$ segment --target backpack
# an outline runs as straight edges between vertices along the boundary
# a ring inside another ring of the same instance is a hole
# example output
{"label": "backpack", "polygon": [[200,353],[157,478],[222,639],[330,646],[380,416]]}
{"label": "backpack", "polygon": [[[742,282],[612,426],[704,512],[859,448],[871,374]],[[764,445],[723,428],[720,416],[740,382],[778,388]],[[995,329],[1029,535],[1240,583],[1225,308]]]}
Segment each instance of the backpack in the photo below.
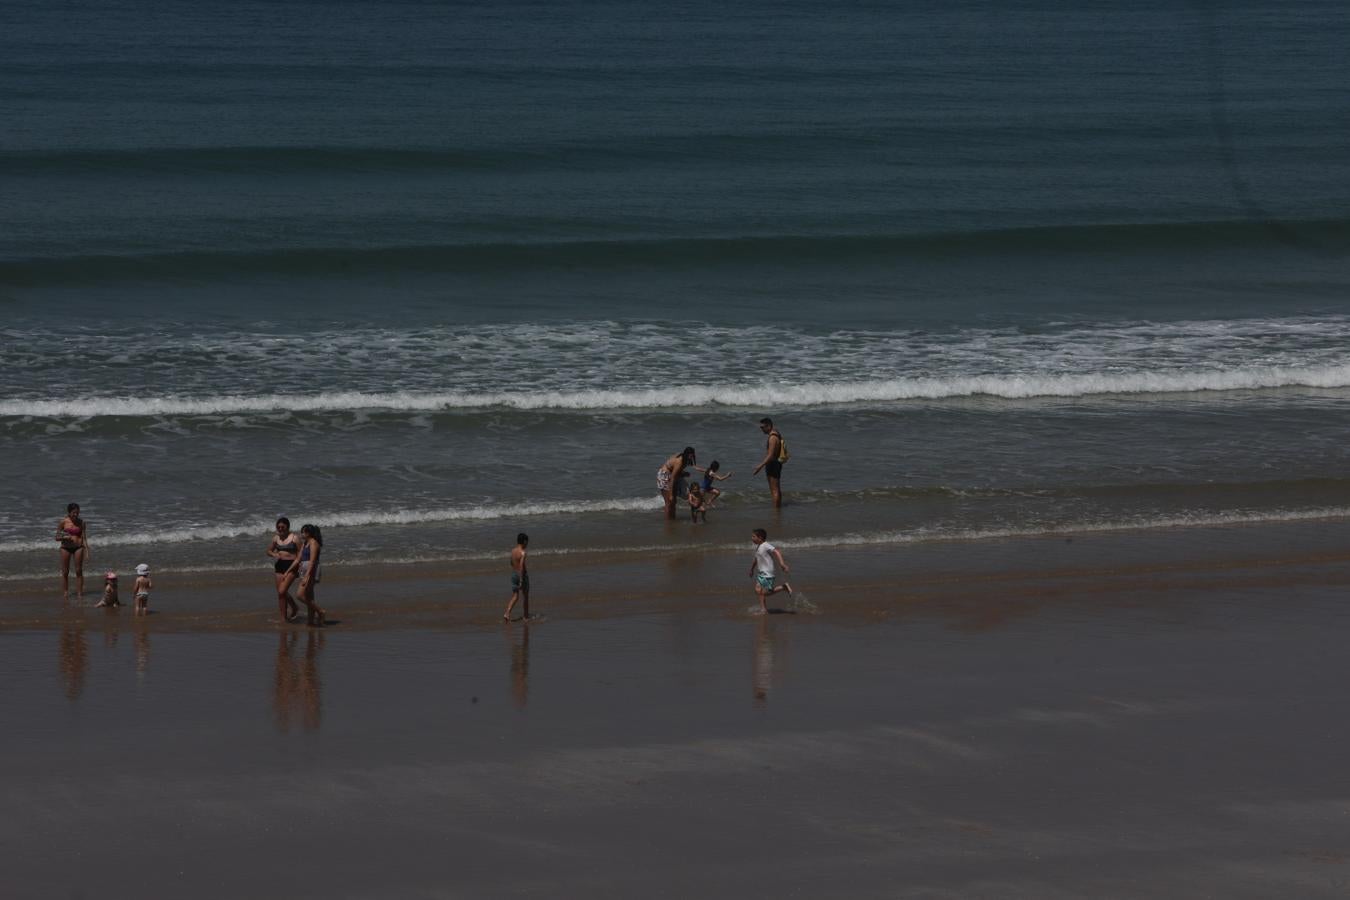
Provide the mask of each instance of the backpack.
{"label": "backpack", "polygon": [[777,434],[780,443],[777,460],[780,464],[789,460],[790,454],[787,447],[786,442],[781,433],[775,431],[770,434]]}

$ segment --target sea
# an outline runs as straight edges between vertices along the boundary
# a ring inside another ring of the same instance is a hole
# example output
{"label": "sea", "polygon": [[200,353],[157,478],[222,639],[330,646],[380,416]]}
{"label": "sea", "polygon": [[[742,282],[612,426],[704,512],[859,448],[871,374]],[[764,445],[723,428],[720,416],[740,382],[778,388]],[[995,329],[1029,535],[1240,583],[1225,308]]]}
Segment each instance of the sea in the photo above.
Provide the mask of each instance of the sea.
{"label": "sea", "polygon": [[[82,505],[97,572],[148,563],[159,573],[256,573],[263,596],[272,584],[264,547],[276,516],[322,527],[328,567],[497,564],[523,530],[537,559],[592,553],[624,560],[748,549],[748,529],[764,526],[793,553],[858,544],[903,560],[916,543],[1324,520],[1333,528],[1350,512],[1350,12],[1343,2],[842,2],[291,0],[4,2],[0,23],[0,581],[57,589],[55,527],[70,501]],[[654,473],[687,444],[731,476],[706,524],[664,522]],[[771,416],[789,445],[778,512],[753,468],[765,452],[759,418]]]}

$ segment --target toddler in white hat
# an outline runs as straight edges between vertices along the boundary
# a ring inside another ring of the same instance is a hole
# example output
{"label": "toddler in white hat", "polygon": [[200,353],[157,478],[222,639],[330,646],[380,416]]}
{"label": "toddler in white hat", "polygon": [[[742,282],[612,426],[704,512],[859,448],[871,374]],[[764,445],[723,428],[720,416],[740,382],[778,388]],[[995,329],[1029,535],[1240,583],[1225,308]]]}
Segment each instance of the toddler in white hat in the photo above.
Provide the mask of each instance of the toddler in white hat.
{"label": "toddler in white hat", "polygon": [[135,615],[147,615],[150,592],[153,586],[150,576],[150,569],[148,564],[143,563],[136,566],[136,581],[134,587]]}

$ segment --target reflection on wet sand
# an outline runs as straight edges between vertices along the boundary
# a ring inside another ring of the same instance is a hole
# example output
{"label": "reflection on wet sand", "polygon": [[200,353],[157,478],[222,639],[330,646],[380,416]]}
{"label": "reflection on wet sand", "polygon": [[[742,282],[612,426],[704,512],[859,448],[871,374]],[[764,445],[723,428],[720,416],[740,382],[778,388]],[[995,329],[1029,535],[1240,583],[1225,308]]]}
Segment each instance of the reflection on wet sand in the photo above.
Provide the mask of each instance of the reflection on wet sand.
{"label": "reflection on wet sand", "polygon": [[305,731],[318,730],[321,718],[321,684],[318,669],[318,657],[324,641],[323,633],[310,630],[303,634],[304,648],[303,656],[297,655],[297,648],[301,640],[301,633],[291,630],[280,632],[275,669],[274,708],[277,729],[287,733],[297,720]]}
{"label": "reflection on wet sand", "polygon": [[105,647],[111,650],[115,650],[118,645],[120,637],[120,624],[115,614],[115,610],[108,610],[108,615],[105,617],[103,629]]}
{"label": "reflection on wet sand", "polygon": [[508,629],[508,640],[511,652],[511,662],[510,671],[512,699],[516,708],[522,710],[526,707],[528,699],[529,637],[531,628],[526,624],[517,629]]}
{"label": "reflection on wet sand", "polygon": [[136,624],[133,634],[135,659],[135,669],[138,682],[143,682],[147,672],[150,656],[150,639],[148,630],[143,622]]}
{"label": "reflection on wet sand", "polygon": [[58,661],[64,682],[66,695],[71,702],[77,700],[82,692],[89,659],[88,648],[83,626],[74,624],[64,624],[61,629],[58,647]]}
{"label": "reflection on wet sand", "polygon": [[762,706],[766,704],[773,679],[775,658],[775,639],[774,628],[768,616],[762,616],[757,619],[752,661],[752,682],[754,706]]}

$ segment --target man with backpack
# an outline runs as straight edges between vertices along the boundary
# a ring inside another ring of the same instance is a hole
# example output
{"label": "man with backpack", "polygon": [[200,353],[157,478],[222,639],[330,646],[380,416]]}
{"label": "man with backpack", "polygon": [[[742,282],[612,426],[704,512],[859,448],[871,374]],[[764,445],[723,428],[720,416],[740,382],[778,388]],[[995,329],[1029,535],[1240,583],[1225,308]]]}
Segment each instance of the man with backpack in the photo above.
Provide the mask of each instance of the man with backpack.
{"label": "man with backpack", "polygon": [[774,427],[771,419],[767,417],[761,419],[759,425],[761,432],[767,435],[765,456],[759,465],[755,467],[752,474],[757,474],[762,468],[765,472],[773,502],[775,508],[781,507],[782,497],[780,483],[782,467],[789,457],[788,451],[783,437]]}

